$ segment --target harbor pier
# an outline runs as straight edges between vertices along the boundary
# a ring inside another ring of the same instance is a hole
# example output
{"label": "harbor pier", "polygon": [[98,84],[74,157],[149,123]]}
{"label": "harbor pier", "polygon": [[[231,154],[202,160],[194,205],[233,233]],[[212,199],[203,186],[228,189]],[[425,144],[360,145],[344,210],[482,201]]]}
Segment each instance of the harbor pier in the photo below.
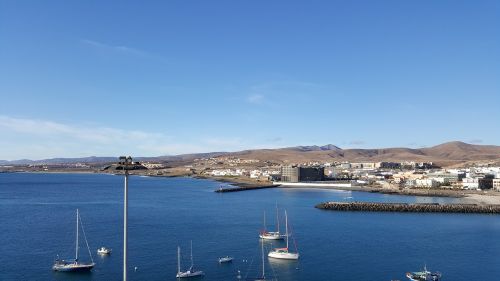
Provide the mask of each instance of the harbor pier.
{"label": "harbor pier", "polygon": [[219,188],[215,190],[215,192],[220,193],[235,192],[253,190],[262,189],[279,187],[279,185],[273,185],[275,184],[271,185],[266,185],[260,186],[250,185],[246,185],[235,187],[219,187]]}
{"label": "harbor pier", "polygon": [[490,214],[500,214],[500,205],[490,205],[468,204],[450,204],[428,203],[384,203],[362,202],[325,202],[314,206],[319,209],[338,211],[352,211],[375,212],[411,212],[434,213],[467,213]]}

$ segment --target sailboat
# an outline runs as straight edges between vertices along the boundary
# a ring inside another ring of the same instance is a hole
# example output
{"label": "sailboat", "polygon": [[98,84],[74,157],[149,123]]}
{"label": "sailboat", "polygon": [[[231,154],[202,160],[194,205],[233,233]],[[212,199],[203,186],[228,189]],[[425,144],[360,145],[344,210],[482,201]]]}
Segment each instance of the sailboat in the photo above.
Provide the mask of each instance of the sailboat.
{"label": "sailboat", "polygon": [[[54,271],[73,272],[79,272],[90,271],[95,265],[92,257],[83,226],[79,213],[78,208],[76,211],[76,239],[75,260],[61,260],[57,258],[52,268]],[[91,263],[84,263],[80,262],[78,258],[79,254],[79,228],[80,224],[81,224],[87,248],[91,259]]]}
{"label": "sailboat", "polygon": [[202,271],[195,271],[194,268],[193,260],[192,247],[192,240],[191,242],[191,253],[190,257],[191,261],[191,264],[190,269],[184,272],[181,271],[181,250],[179,246],[178,247],[178,271],[176,277],[179,278],[184,278],[197,277],[204,276],[204,272]]}
{"label": "sailboat", "polygon": [[276,204],[276,218],[277,230],[273,232],[268,231],[267,232],[265,220],[266,222],[266,216],[264,211],[264,229],[259,235],[259,236],[261,239],[270,240],[282,240],[284,235],[280,234],[279,216],[278,207]]}
{"label": "sailboat", "polygon": [[424,264],[424,268],[423,271],[419,272],[410,272],[406,273],[406,277],[410,280],[415,281],[437,281],[441,280],[441,273],[437,272],[433,273],[427,270],[426,266]]}
{"label": "sailboat", "polygon": [[285,235],[286,239],[286,248],[277,248],[270,252],[269,251],[268,257],[279,259],[294,260],[298,260],[299,258],[299,254],[298,252],[294,253],[289,251],[289,241],[288,226],[288,222],[287,213],[285,209],[285,213],[286,233]]}

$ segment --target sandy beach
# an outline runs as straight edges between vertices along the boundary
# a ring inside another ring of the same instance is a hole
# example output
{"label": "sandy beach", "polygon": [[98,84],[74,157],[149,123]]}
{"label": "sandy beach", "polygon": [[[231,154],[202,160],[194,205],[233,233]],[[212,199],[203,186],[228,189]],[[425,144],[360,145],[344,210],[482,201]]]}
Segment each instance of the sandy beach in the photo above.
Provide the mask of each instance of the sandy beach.
{"label": "sandy beach", "polygon": [[484,194],[469,194],[463,199],[464,203],[477,204],[500,205],[500,193],[496,192],[490,192],[492,193]]}

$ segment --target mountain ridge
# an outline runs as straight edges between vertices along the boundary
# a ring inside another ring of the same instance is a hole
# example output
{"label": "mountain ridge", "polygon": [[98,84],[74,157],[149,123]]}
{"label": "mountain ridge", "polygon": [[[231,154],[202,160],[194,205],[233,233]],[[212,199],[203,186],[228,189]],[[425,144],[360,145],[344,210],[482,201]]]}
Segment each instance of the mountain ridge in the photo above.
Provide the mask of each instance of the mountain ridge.
{"label": "mountain ridge", "polygon": [[[429,147],[419,148],[407,148],[403,147],[366,149],[358,148],[343,149],[332,144],[288,147],[269,149],[254,149],[232,152],[212,152],[150,157],[133,157],[138,161],[186,162],[190,162],[197,158],[206,158],[224,156],[229,156],[283,163],[300,163],[312,161],[349,161],[353,162],[362,161],[380,162],[385,161],[408,161],[433,162],[452,165],[463,162],[474,161],[500,161],[500,146],[471,144],[459,141],[452,141]],[[118,157],[102,157],[92,156],[77,158],[54,158],[38,160],[23,159],[10,161],[0,159],[0,165],[59,164],[84,163],[107,163],[116,161]]]}

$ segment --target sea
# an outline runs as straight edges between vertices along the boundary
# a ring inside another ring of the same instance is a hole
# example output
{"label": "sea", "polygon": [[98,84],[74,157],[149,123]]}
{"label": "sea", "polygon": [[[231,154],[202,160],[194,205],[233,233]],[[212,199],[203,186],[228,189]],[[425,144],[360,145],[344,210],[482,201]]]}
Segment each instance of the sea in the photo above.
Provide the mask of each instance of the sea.
{"label": "sea", "polygon": [[[314,208],[316,204],[326,201],[412,202],[459,202],[460,199],[407,196],[307,188],[278,188],[229,193],[214,193],[222,184],[211,180],[187,178],[167,178],[131,176],[129,180],[129,257],[128,280],[176,280],[177,264],[177,246],[181,247],[181,266],[185,271],[190,265],[190,244],[192,240],[194,267],[205,272],[204,280],[252,280],[262,275],[262,251],[258,234],[264,227],[264,211],[266,215],[266,228],[273,231],[276,227],[276,205],[278,206],[281,230],[284,231],[284,210],[289,217],[290,248],[300,253],[299,261],[275,261],[267,258],[267,252],[276,247],[284,247],[284,242],[264,242],[264,267],[267,280],[300,280],[377,281],[406,280],[405,272],[421,270],[425,265],[429,270],[442,272],[442,280],[459,281],[477,281],[500,280],[500,215],[463,214],[346,212],[325,211]],[[0,177],[0,280],[122,280],[123,206],[123,176],[97,174],[3,173]],[[56,257],[74,259],[76,234],[76,209],[79,209],[90,253],[80,232],[80,261],[95,261],[96,265],[92,272],[81,274],[54,272],[51,268]],[[96,251],[102,246],[112,248],[112,255],[99,257]],[[234,256],[234,262],[227,264],[218,264],[218,257]]]}

